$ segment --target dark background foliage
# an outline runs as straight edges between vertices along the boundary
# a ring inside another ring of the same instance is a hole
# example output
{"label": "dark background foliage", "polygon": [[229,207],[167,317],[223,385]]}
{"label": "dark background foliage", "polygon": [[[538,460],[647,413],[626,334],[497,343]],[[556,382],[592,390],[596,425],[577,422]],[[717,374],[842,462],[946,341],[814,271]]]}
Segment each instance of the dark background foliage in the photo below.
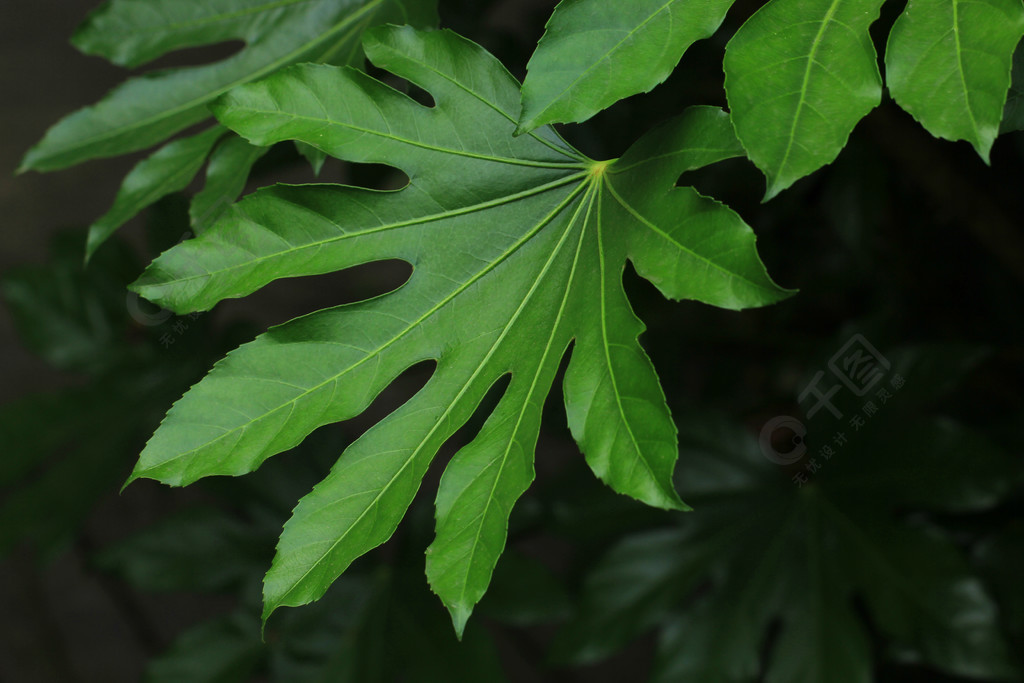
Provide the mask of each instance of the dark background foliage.
{"label": "dark background foliage", "polygon": [[[180,198],[164,200],[124,230],[125,240],[107,245],[86,272],[79,266],[85,226],[106,209],[132,159],[104,161],[54,174],[11,177],[20,155],[60,116],[97,98],[123,77],[119,69],[75,53],[66,40],[93,0],[8,4],[0,12],[0,52],[6,96],[0,115],[1,272],[5,302],[0,312],[0,431],[0,553],[9,553],[0,565],[0,681],[132,681],[189,626],[231,613],[217,628],[252,640],[254,591],[289,505],[360,431],[414,392],[425,376],[414,368],[358,420],[327,430],[248,481],[218,481],[182,490],[142,481],[117,494],[138,450],[168,405],[222,354],[266,326],[318,308],[383,292],[405,277],[401,264],[365,267],[311,281],[277,283],[249,300],[223,305],[209,315],[144,325],[128,314],[123,288],[155,253],[179,240],[189,224]],[[733,313],[691,303],[668,303],[629,270],[626,284],[648,331],[644,338],[677,418],[714,413],[751,441],[773,415],[807,413],[797,396],[814,373],[857,331],[886,355],[902,349],[940,349],[907,378],[907,390],[930,393],[929,412],[954,418],[1006,452],[1016,466],[999,504],[967,515],[935,515],[988,582],[1016,650],[1023,645],[1019,547],[1000,538],[1021,538],[1020,426],[1024,421],[1024,235],[1018,217],[1024,214],[1024,138],[1018,133],[1000,137],[987,168],[967,145],[934,140],[894,105],[886,101],[857,128],[837,162],[762,205],[763,177],[742,160],[721,163],[686,180],[734,207],[757,232],[763,258],[776,281],[801,293],[772,309]],[[291,611],[268,631],[268,656],[253,677],[305,660],[288,649],[289,637],[312,643],[306,660],[342,650],[330,641],[319,650],[314,641],[341,628],[321,614],[391,613],[380,599],[409,605],[414,631],[379,630],[410,644],[405,656],[429,670],[431,657],[465,658],[465,671],[477,671],[475,638],[493,637],[509,680],[635,680],[649,672],[656,645],[650,631],[605,661],[574,667],[559,659],[558,625],[572,612],[589,569],[624,535],[666,525],[665,516],[622,499],[592,482],[569,435],[559,400],[550,400],[538,452],[538,480],[513,519],[511,549],[463,649],[457,649],[442,610],[422,581],[422,549],[431,538],[431,499],[422,495],[395,539],[363,560],[323,606]],[[639,134],[691,103],[725,105],[720,62],[727,39],[760,3],[739,1],[715,38],[696,44],[672,78],[652,93],[624,101],[584,125],[564,128],[565,137],[593,158],[617,157]],[[520,78],[555,0],[442,0],[442,23],[490,48]],[[257,166],[253,183],[312,180],[297,154],[276,150]],[[879,663],[877,680],[960,680],[923,667]],[[953,445],[907,441],[908,423],[894,418],[877,439],[913,450]],[[187,51],[160,61],[162,66],[198,63],[231,48]],[[967,440],[957,452],[967,487],[980,440]],[[362,168],[354,180],[383,187],[396,182],[387,169]],[[52,452],[26,472],[17,470],[29,447]],[[322,180],[349,181],[354,171],[329,161]],[[900,6],[892,4],[874,29],[883,37]],[[678,481],[684,501],[702,481]],[[786,479],[805,471],[805,461],[778,473]],[[144,529],[156,530],[148,541],[124,542]],[[885,652],[884,638],[872,630],[875,652]],[[364,634],[349,649],[379,644]],[[454,441],[480,426],[471,423]]]}

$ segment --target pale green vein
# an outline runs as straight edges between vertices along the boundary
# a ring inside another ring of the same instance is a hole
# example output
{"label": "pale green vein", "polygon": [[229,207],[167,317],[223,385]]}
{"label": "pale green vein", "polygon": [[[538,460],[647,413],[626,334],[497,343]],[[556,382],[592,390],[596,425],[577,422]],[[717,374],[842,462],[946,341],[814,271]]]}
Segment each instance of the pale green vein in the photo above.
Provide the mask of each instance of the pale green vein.
{"label": "pale green vein", "polygon": [[[549,223],[584,190],[586,184],[582,184],[560,202],[554,209],[497,258],[488,264],[462,284],[437,302],[429,309],[384,343],[353,364],[289,400],[285,403],[265,413],[261,418],[265,418],[288,406],[293,406],[302,399],[332,382],[337,382],[340,378],[356,369],[370,360],[377,357],[423,323],[459,295],[496,268],[524,245]],[[233,428],[203,444],[158,463],[161,467],[202,450],[236,432],[249,426],[251,422]]]}
{"label": "pale green vein", "polygon": [[656,10],[646,19],[634,28],[627,32],[623,38],[617,43],[606,51],[603,55],[587,68],[583,71],[560,92],[555,96],[554,101],[538,114],[534,119],[542,115],[575,86],[600,64],[607,62],[612,54],[619,50],[623,44],[632,39],[634,35],[644,28],[660,14],[664,12],[668,7],[676,2],[676,0],[669,0]]}
{"label": "pale green vein", "polygon": [[412,146],[434,152],[492,162],[535,168],[570,169],[579,169],[588,168],[589,164],[582,162],[548,162],[487,155],[453,148],[442,147],[376,130],[337,120],[274,110],[268,110],[246,107],[245,112],[254,114],[272,116],[285,116],[291,119],[350,129],[357,132]]}
{"label": "pale green vein", "polygon": [[[460,82],[455,80],[449,75],[438,70],[426,63],[421,61],[415,62],[481,102],[514,124],[518,123],[518,119],[502,109],[495,104],[478,93],[468,88]],[[570,147],[562,147],[542,137],[534,130],[527,134],[551,149],[564,155],[576,158],[583,162],[588,164],[592,162],[589,158]],[[510,73],[509,78],[515,79]]]}
{"label": "pale green vein", "polygon": [[[503,471],[522,424],[523,419],[537,387],[537,383],[553,347],[556,334],[561,325],[578,265],[587,227],[589,223],[596,183],[590,182],[586,194],[578,205],[563,234],[530,291],[516,312],[513,321],[518,318],[528,302],[533,296],[542,278],[550,269],[573,229],[585,204],[588,210],[582,224],[570,273],[566,280],[566,284],[557,314],[553,318],[553,323],[540,360],[531,380],[531,384],[521,404],[517,419],[501,458],[501,463],[495,476],[480,519],[485,520],[494,499],[501,473]],[[466,588],[483,527],[483,520],[476,527],[476,532],[465,569],[460,600],[464,603],[466,599]]]}
{"label": "pale green vein", "polygon": [[636,460],[641,461],[653,480],[657,479],[638,442],[624,408],[610,354],[608,329],[607,312],[608,305],[606,287],[608,278],[603,237],[603,227],[601,207],[602,190],[605,184],[611,189],[610,182],[604,181],[600,186],[598,197],[597,228],[598,254],[600,289],[600,320],[602,339],[602,349],[618,411],[637,456]]}
{"label": "pale green vein", "polygon": [[952,0],[953,23],[952,30],[954,36],[957,61],[957,72],[963,93],[965,106],[971,126],[974,131],[976,140],[982,140],[982,135],[972,108],[970,98],[970,90],[966,81],[963,62],[963,51],[961,46],[961,42],[958,10],[959,0]]}
{"label": "pale green vein", "polygon": [[[208,279],[221,274],[237,270],[245,269],[269,259],[282,258],[308,249],[319,248],[337,242],[417,225],[421,225],[495,208],[553,190],[581,179],[587,173],[581,172],[528,190],[473,205],[413,219],[380,225],[362,230],[342,233],[335,236],[263,255],[257,255],[241,264],[188,276],[175,278],[164,282],[145,285],[147,287],[166,287],[199,279]],[[378,192],[361,188],[347,188],[354,190],[363,190],[367,192]],[[300,206],[289,200],[283,199],[295,206]],[[319,214],[315,215],[320,218],[326,218]]]}
{"label": "pale green vein", "polygon": [[819,29],[812,43],[811,48],[807,56],[807,64],[805,68],[800,90],[800,96],[791,126],[785,151],[778,167],[778,176],[782,174],[792,150],[803,107],[806,103],[807,93],[811,73],[816,61],[816,56],[821,45],[822,39],[839,5],[842,0],[834,0],[822,21]]}
{"label": "pale green vein", "polygon": [[[534,280],[529,291],[499,335],[491,345],[487,353],[434,424],[402,465],[388,481],[382,486],[360,514],[317,560],[312,563],[293,583],[292,588],[284,593],[278,605],[317,567],[339,546],[370,511],[376,507],[381,499],[412,463],[416,461],[422,450],[451,414],[474,385],[475,380],[483,374],[489,363],[511,331],[526,306],[527,302],[531,299],[565,243],[572,230],[567,228],[560,238],[558,243],[542,269]],[[548,224],[585,188],[589,189],[590,184],[582,184],[573,193],[531,231],[529,236],[516,244],[522,244]],[[508,250],[502,260],[518,249],[518,245],[513,249]],[[580,209],[578,205],[573,222],[578,214]]]}
{"label": "pale green vein", "polygon": [[171,108],[161,110],[160,112],[127,125],[79,140],[77,145],[73,145],[62,150],[61,155],[64,156],[102,141],[122,135],[130,131],[146,127],[156,122],[167,119],[209,101],[241,84],[252,81],[277,70],[293,61],[319,44],[330,41],[335,35],[348,29],[351,24],[355,23],[365,14],[375,9],[383,0],[373,0],[365,6],[340,22],[315,40],[303,44],[280,58],[245,76],[201,96]]}
{"label": "pale green vein", "polygon": [[678,241],[674,239],[663,230],[638,212],[615,191],[614,186],[606,179],[606,184],[609,190],[622,207],[637,220],[650,229],[663,239],[689,255],[710,267],[736,279],[740,280],[760,289],[771,290],[735,272],[731,271],[716,263],[712,260],[690,249]]}

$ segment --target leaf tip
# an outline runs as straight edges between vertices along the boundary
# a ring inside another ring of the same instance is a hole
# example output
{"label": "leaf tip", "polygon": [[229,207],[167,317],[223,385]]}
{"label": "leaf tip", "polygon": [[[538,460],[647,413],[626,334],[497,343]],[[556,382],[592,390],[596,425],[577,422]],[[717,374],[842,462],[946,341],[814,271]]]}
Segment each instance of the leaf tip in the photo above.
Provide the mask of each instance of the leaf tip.
{"label": "leaf tip", "polygon": [[261,615],[260,626],[261,641],[265,642],[266,625],[270,617],[276,610],[279,605],[273,602],[269,601],[264,596],[264,603]]}
{"label": "leaf tip", "polygon": [[99,222],[91,224],[87,234],[84,255],[84,265],[88,265],[92,257],[105,240],[109,233],[106,234]]}
{"label": "leaf tip", "polygon": [[789,187],[790,183],[786,183],[782,182],[778,179],[773,179],[769,177],[765,194],[760,202],[763,204],[768,202],[777,196],[781,192]]}
{"label": "leaf tip", "polygon": [[529,117],[531,118],[522,117],[517,124],[512,137],[518,137],[524,134],[528,134],[539,126],[536,121],[536,117]]}
{"label": "leaf tip", "polygon": [[985,164],[987,166],[991,167],[991,162],[990,155],[994,140],[990,139],[986,139],[982,140],[973,141],[972,145],[979,156]]}
{"label": "leaf tip", "polygon": [[138,469],[138,466],[136,466],[131,473],[119,490],[119,495],[123,493],[127,488],[131,484],[142,476]]}
{"label": "leaf tip", "polygon": [[472,606],[462,603],[445,603],[450,614],[457,639],[461,642],[463,638],[464,632],[469,619],[472,613]]}

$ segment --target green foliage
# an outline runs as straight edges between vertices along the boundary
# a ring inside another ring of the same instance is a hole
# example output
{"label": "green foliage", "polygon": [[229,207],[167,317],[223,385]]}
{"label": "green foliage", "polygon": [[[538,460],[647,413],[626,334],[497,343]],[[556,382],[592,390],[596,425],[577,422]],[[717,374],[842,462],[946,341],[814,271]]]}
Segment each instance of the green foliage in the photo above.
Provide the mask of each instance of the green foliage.
{"label": "green foliage", "polygon": [[686,49],[695,41],[710,36],[718,29],[734,0],[636,0],[626,3],[603,0],[582,0],[575,2],[562,2],[556,8],[528,66],[528,75],[522,89],[523,104],[518,132],[526,132],[544,124],[584,121],[622,98],[648,91],[666,79],[676,66]]}
{"label": "green foliage", "polygon": [[[857,122],[880,102],[882,93],[876,53],[868,29],[877,18],[883,0],[861,0],[857,2],[772,0],[748,20],[728,45],[725,62],[726,86],[734,124],[750,158],[768,176],[767,200],[802,177],[835,160]],[[885,54],[887,84],[894,99],[937,137],[971,142],[986,161],[998,130],[1010,83],[1011,57],[1024,32],[1024,8],[1018,0],[997,0],[963,3],[958,0],[912,0],[893,26]]]}
{"label": "green foliage", "polygon": [[[359,64],[360,34],[370,25],[396,21],[426,27],[437,20],[433,0],[324,0],[273,2],[262,0],[110,0],[94,11],[76,32],[72,42],[85,54],[101,56],[120,66],[138,67],[174,50],[241,40],[246,47],[214,64],[158,71],[126,81],[96,104],[73,113],[51,128],[43,139],[27,153],[19,170],[57,170],[91,159],[119,155],[147,148],[209,117],[208,103],[233,87],[270,74],[293,63],[310,61],[337,64]],[[209,131],[189,141],[173,141],[140,164],[129,174],[112,210],[90,229],[88,256],[125,221],[159,197],[185,187],[199,169],[216,133]],[[251,164],[243,157],[221,156],[220,164],[235,162],[220,174],[241,176]],[[195,215],[207,220],[202,209]]]}
{"label": "green foliage", "polygon": [[767,200],[796,180],[833,161],[844,146],[855,124],[880,102],[882,85],[868,28],[877,18],[883,0],[844,2],[837,0],[772,0],[747,21],[729,43],[724,63],[728,101],[737,133],[752,161],[768,176]]}
{"label": "green foliage", "polygon": [[139,266],[123,243],[114,243],[98,257],[94,269],[82,271],[82,246],[76,234],[62,234],[55,241],[50,265],[17,268],[0,277],[0,290],[25,344],[55,368],[76,372],[89,379],[52,394],[36,394],[0,407],[0,432],[3,436],[4,452],[0,473],[0,556],[28,540],[47,555],[58,551],[74,536],[98,498],[115,488],[167,404],[183,391],[225,347],[218,339],[197,329],[178,345],[179,354],[161,355],[158,336],[166,331],[162,325],[141,328],[127,313],[124,289]]}
{"label": "green foliage", "polygon": [[[356,70],[300,66],[227,96],[214,107],[220,121],[259,146],[294,138],[350,161],[385,163],[405,170],[411,181],[402,191],[385,193],[349,188],[281,188],[256,194],[205,234],[162,255],[134,287],[143,296],[179,312],[207,309],[223,298],[247,295],[274,278],[322,273],[385,258],[402,258],[417,266],[409,282],[392,294],[351,306],[325,310],[282,326],[233,353],[174,407],[141,456],[135,475],[181,486],[207,475],[246,473],[324,424],[355,416],[406,367],[430,359],[439,367],[423,391],[349,448],[328,478],[300,503],[286,528],[266,584],[266,612],[318,598],[351,561],[390,537],[437,450],[471,415],[493,384],[511,372],[511,383],[478,436],[447,467],[438,492],[438,537],[428,551],[428,578],[451,610],[459,632],[485,589],[504,543],[509,510],[533,478],[532,459],[543,401],[570,341],[576,341],[565,381],[565,401],[571,429],[595,473],[616,490],[662,508],[683,507],[670,482],[676,451],[674,430],[656,375],[636,339],[643,328],[628,306],[620,281],[627,257],[669,297],[696,299],[731,308],[762,305],[786,296],[768,278],[754,251],[752,233],[733,212],[687,188],[672,188],[679,173],[740,153],[726,116],[712,108],[694,109],[642,139],[617,163],[587,161],[547,129],[513,139],[519,104],[516,84],[493,58],[455,34],[390,28],[369,32],[365,48],[373,62],[431,92],[437,106],[428,109]],[[243,230],[256,237],[242,252],[232,243]]]}
{"label": "green foliage", "polygon": [[993,143],[998,134],[1010,78],[1013,52],[1024,34],[1024,6],[1017,0],[986,0],[979,2],[912,0],[893,26],[886,49],[886,69],[888,85],[893,98],[935,136],[951,140],[968,140],[986,162]]}
{"label": "green foliage", "polygon": [[[19,456],[0,463],[0,486],[11,492],[0,507],[0,552],[32,535],[52,546],[67,538],[172,397],[180,396],[142,451],[131,475],[179,487],[222,474],[259,482],[239,498],[243,521],[206,508],[179,515],[100,555],[97,565],[146,590],[238,590],[243,607],[185,633],[149,670],[150,680],[398,680],[414,671],[416,680],[499,680],[501,667],[486,632],[466,622],[476,607],[502,622],[530,624],[558,619],[570,610],[565,590],[544,566],[504,550],[531,483],[544,405],[563,364],[562,396],[569,430],[595,476],[623,497],[575,525],[614,543],[585,581],[583,597],[556,650],[571,663],[599,660],[655,626],[662,628],[654,680],[869,681],[873,657],[918,662],[957,675],[1008,679],[1017,673],[985,577],[1018,615],[1011,570],[1020,566],[1016,526],[986,539],[968,558],[947,521],[1005,504],[1020,467],[975,430],[925,408],[946,386],[919,384],[811,484],[799,488],[727,418],[683,416],[682,449],[661,381],[638,338],[646,330],[623,283],[630,266],[665,298],[736,310],[772,305],[793,294],[772,282],[758,254],[753,231],[734,210],[694,189],[692,172],[745,156],[767,177],[766,201],[838,157],[859,122],[880,104],[884,89],[933,136],[970,142],[985,162],[998,132],[1023,128],[1020,77],[1011,82],[1012,57],[1024,31],[1024,5],[1018,0],[911,0],[886,37],[884,82],[872,31],[884,2],[771,0],[752,14],[729,41],[722,64],[728,112],[706,105],[668,112],[649,130],[628,130],[632,143],[619,159],[593,161],[548,124],[579,122],[667,80],[692,44],[717,33],[731,0],[564,0],[555,8],[520,85],[495,56],[437,23],[434,0],[111,0],[96,10],[74,36],[77,48],[133,68],[177,50],[242,40],[241,50],[215,63],[133,76],[101,101],[60,121],[26,156],[20,170],[50,170],[161,145],[128,173],[110,211],[91,225],[84,254],[96,258],[85,276],[65,253],[54,270],[7,275],[3,289],[29,345],[55,365],[89,373],[94,383],[53,397],[36,397],[0,410],[0,426]],[[132,324],[115,304],[137,270],[110,236],[133,215],[192,184],[206,162],[206,181],[188,209],[194,237],[163,251],[130,289],[178,315],[203,312],[281,281],[400,259],[413,267],[407,282],[380,296],[314,311],[273,328],[232,351],[182,394],[228,346],[226,338],[186,348],[170,368],[154,360],[158,328],[147,328],[142,350],[124,341]],[[308,445],[322,427],[362,415],[407,369],[432,365],[426,385],[345,448],[330,448],[326,467],[261,491],[271,457]],[[255,164],[277,144],[288,144],[319,174],[327,157],[404,172],[406,185],[393,192],[329,183],[265,187],[236,202]],[[418,545],[399,538],[403,558],[421,554],[429,536],[414,501],[433,462],[461,433],[472,431],[443,468],[434,502],[435,526],[426,553],[426,576],[465,642],[460,649],[436,627],[443,612],[408,566],[373,571],[356,561],[390,539],[410,509]],[[946,381],[978,356],[959,348],[950,354],[907,353],[902,370]],[[637,513],[627,497],[678,516],[624,535]],[[115,415],[121,427],[112,438],[85,428]],[[277,608],[321,600],[320,604],[268,619]],[[251,503],[247,494],[275,500],[269,511]],[[764,668],[766,636],[781,625]],[[254,578],[270,562],[261,594]],[[271,637],[262,646],[258,614]],[[380,72],[363,72],[364,55]]]}
{"label": "green foliage", "polygon": [[[816,470],[802,483],[765,459],[755,439],[716,416],[683,421],[678,481],[701,482],[687,491],[699,513],[685,515],[675,526],[629,535],[612,548],[587,576],[581,608],[563,632],[556,649],[563,660],[582,663],[605,657],[655,625],[663,626],[653,681],[708,680],[797,682],[842,681],[865,683],[872,680],[871,628],[882,632],[892,645],[891,657],[921,662],[957,675],[1005,680],[1018,673],[1000,628],[997,606],[947,530],[907,513],[970,514],[992,509],[1010,494],[1020,473],[1019,463],[979,434],[944,418],[927,415],[922,399],[933,400],[946,377],[915,372],[915,366],[941,358],[942,349],[917,348],[895,355],[893,374],[906,374],[908,390],[915,381],[918,393],[900,394],[860,430],[843,429],[849,442],[828,459],[815,456]],[[826,410],[808,424],[807,443],[830,445],[836,428]],[[765,632],[778,619],[783,627],[762,671]],[[860,409],[855,400],[837,404],[847,416]],[[866,603],[869,621],[862,620],[853,599]],[[991,557],[1005,547],[994,542],[983,552]],[[964,470],[964,452],[971,452],[971,466]]]}

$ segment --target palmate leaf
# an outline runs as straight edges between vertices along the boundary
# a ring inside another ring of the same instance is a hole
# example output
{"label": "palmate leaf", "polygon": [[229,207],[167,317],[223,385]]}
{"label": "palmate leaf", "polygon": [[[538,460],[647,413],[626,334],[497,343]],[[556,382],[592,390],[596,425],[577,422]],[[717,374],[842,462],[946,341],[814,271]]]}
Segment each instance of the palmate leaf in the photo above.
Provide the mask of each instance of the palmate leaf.
{"label": "palmate leaf", "polygon": [[622,98],[651,90],[669,76],[687,48],[697,40],[711,36],[721,24],[733,0],[578,0],[563,0],[555,9],[528,67],[528,74],[522,90],[523,108],[518,132],[526,132],[546,123],[583,121]]}
{"label": "palmate leaf", "polygon": [[1024,34],[1024,5],[1018,0],[911,0],[892,28],[886,50],[886,82],[894,99],[933,135],[950,140],[968,140],[987,163],[992,144],[998,134],[1010,83],[1013,53]]}
{"label": "palmate leaf", "polygon": [[208,309],[224,298],[245,296],[276,278],[329,272],[383,259],[404,259],[415,267],[409,281],[388,295],[307,315],[272,330],[233,352],[175,405],[146,447],[133,474],[181,486],[204,476],[244,474],[325,424],[356,416],[404,369],[427,360],[438,364],[426,387],[346,449],[327,478],[300,501],[284,530],[264,587],[265,617],[281,605],[301,605],[318,598],[354,559],[386,540],[396,528],[439,447],[469,419],[488,390],[506,375],[512,379],[478,435],[446,467],[437,496],[437,535],[427,554],[427,576],[460,630],[483,593],[505,542],[509,510],[531,481],[541,410],[564,353],[574,345],[563,389],[570,428],[595,473],[615,490],[661,508],[684,508],[670,481],[676,455],[675,429],[653,367],[636,339],[644,329],[625,297],[621,279],[627,258],[667,296],[736,309],[773,303],[789,295],[770,280],[755,251],[753,233],[732,210],[674,183],[682,172],[742,153],[724,112],[696,107],[645,136],[617,162],[591,162],[546,128],[513,138],[520,107],[518,84],[490,54],[451,32],[422,33],[405,26],[368,31],[363,48],[374,63],[430,92],[437,105],[429,108],[353,69],[305,64],[233,91],[213,106],[220,122],[259,146],[293,138],[348,161],[387,164],[407,173],[410,185],[392,193],[329,185],[269,188],[244,199],[206,233],[161,255],[134,286],[142,296],[177,311]]}
{"label": "palmate leaf", "polygon": [[[849,442],[801,487],[759,452],[758,444],[743,428],[716,417],[689,421],[681,427],[680,481],[692,476],[703,485],[687,495],[700,512],[679,519],[679,527],[646,531],[626,537],[598,562],[586,580],[581,608],[561,634],[557,652],[565,662],[591,662],[608,655],[657,624],[663,626],[653,681],[689,680],[869,683],[873,671],[870,631],[854,603],[862,599],[871,624],[895,651],[912,660],[958,675],[1003,680],[1013,675],[1014,667],[998,622],[997,607],[949,535],[930,523],[908,522],[907,510],[948,513],[986,511],[1005,498],[1015,482],[1018,464],[1004,452],[989,448],[977,433],[920,415],[910,418],[915,433],[960,434],[964,437],[888,443],[891,427],[850,432]],[[959,468],[961,480],[974,494],[958,500],[920,496],[934,479],[932,467],[948,472]],[[812,422],[807,437],[828,440],[831,429],[816,433]],[[777,639],[767,636],[774,621],[780,622]],[[911,494],[902,498],[896,482],[903,482]],[[971,469],[963,469],[964,453],[971,454]],[[964,446],[981,440],[980,450]]]}
{"label": "palmate leaf", "polygon": [[[340,64],[360,63],[360,35],[368,26],[395,21],[426,27],[436,24],[436,0],[110,0],[97,8],[77,30],[72,41],[84,53],[103,57],[125,67],[138,67],[174,50],[240,40],[245,47],[221,61],[199,66],[157,71],[127,80],[99,102],[61,119],[25,156],[18,172],[59,170],[94,158],[114,156],[147,148],[210,116],[208,103],[235,86],[267,75],[291,64],[307,61]],[[200,169],[216,135],[209,131],[190,138],[173,141],[139,163],[126,179],[112,209],[89,229],[87,257],[118,227],[161,196],[185,188]],[[240,178],[242,183],[254,159],[238,152],[220,154],[218,176]],[[213,220],[223,204],[212,191],[192,214],[198,230]],[[227,197],[228,204],[238,195]]]}
{"label": "palmate leaf", "polygon": [[770,199],[802,177],[835,160],[857,122],[880,102],[882,90],[876,55],[868,29],[878,16],[883,0],[773,0],[756,12],[728,43],[724,63],[727,97],[736,131],[750,158],[768,177],[766,199]]}

